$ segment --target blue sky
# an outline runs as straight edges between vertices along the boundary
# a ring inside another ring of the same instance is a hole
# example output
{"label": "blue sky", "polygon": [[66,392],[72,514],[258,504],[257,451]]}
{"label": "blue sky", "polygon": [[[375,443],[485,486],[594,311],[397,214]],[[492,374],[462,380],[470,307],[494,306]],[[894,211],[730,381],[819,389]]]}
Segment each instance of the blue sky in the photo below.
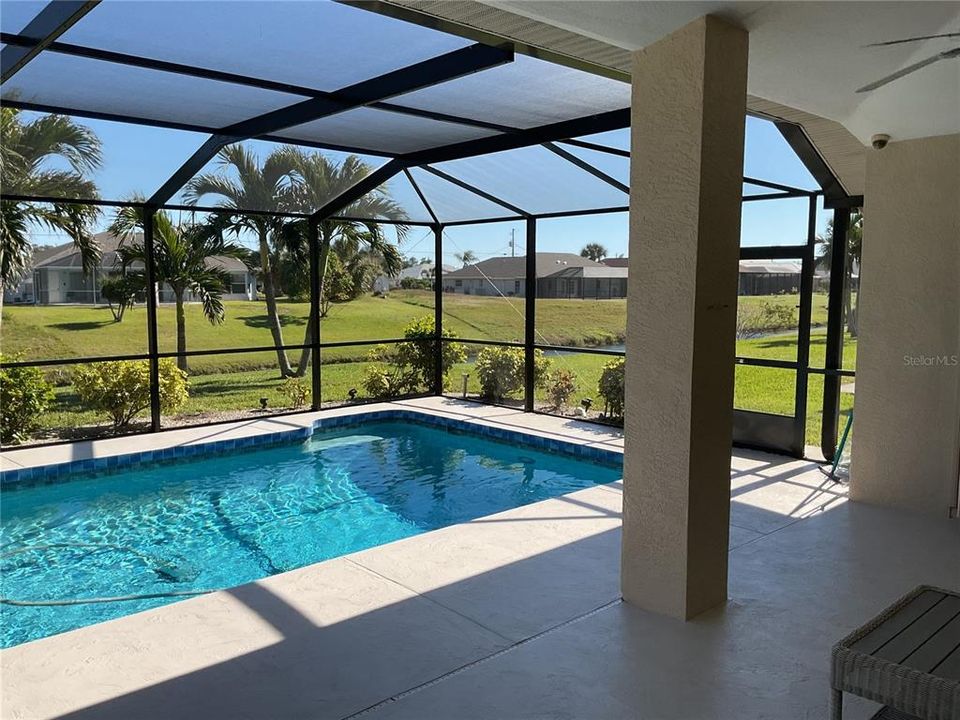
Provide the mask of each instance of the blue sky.
{"label": "blue sky", "polygon": [[[493,161],[459,161],[444,168],[532,211],[560,210],[566,207],[627,204],[622,194],[540,148],[519,151],[510,164]],[[136,193],[150,195],[207,137],[200,134],[92,120],[82,120],[99,134],[104,146],[104,164],[95,176],[103,198],[124,199]],[[744,175],[812,189],[816,183],[771,122],[748,117]],[[627,255],[627,215],[623,213],[539,221],[538,246],[542,251],[577,252],[588,242],[601,242],[612,256]],[[742,245],[786,244],[803,243],[806,231],[808,205],[806,199],[744,203],[742,222]],[[523,221],[448,228],[444,264],[458,264],[453,254],[469,249],[481,258],[509,254],[511,237],[515,238],[516,254],[524,254],[525,228]],[[578,150],[580,156],[625,183],[629,166],[624,158]],[[402,246],[405,254],[432,258],[432,240],[427,229],[413,228]],[[423,211],[405,180],[393,181],[394,195],[420,217]],[[626,130],[590,138],[614,146],[627,148],[630,133]],[[444,192],[446,206],[475,202],[473,196]],[[270,143],[253,141],[248,143],[262,158],[276,146]],[[38,232],[36,241],[41,244],[59,240]],[[419,176],[424,192],[430,197],[429,179]],[[820,212],[818,226],[821,232],[826,222],[826,213]],[[372,165],[383,163],[383,158],[367,157]],[[475,206],[489,212],[487,204],[480,199]],[[342,153],[328,153],[335,159],[342,159]],[[538,174],[530,171],[538,166],[545,169]],[[432,196],[440,200],[439,185]],[[110,220],[106,213],[102,225]]]}

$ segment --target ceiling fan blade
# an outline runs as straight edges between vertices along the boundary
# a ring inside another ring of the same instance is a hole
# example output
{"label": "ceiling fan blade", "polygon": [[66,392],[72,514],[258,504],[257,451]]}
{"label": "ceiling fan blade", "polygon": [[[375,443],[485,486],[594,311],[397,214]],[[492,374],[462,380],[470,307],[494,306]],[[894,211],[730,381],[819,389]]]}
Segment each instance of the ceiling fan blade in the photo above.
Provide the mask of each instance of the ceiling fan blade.
{"label": "ceiling fan blade", "polygon": [[953,55],[946,53],[939,53],[922,61],[921,61],[908,66],[881,79],[864,86],[856,90],[856,93],[862,93],[869,92],[908,75],[922,68],[944,59],[949,59]]}
{"label": "ceiling fan blade", "polygon": [[873,43],[863,46],[864,47],[878,47],[895,45],[900,44],[941,38],[960,37],[960,32],[955,32],[951,33],[946,33],[923,36]]}

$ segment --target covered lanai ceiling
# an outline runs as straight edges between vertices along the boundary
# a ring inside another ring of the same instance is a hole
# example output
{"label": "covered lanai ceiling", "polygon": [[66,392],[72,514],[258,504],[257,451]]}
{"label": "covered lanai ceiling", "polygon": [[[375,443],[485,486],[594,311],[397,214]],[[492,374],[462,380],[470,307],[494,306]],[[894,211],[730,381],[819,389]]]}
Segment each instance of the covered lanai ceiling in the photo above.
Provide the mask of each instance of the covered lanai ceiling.
{"label": "covered lanai ceiling", "polygon": [[[749,93],[841,122],[866,144],[874,133],[887,133],[899,140],[960,132],[960,59],[938,61],[867,93],[857,90],[943,51],[960,47],[960,37],[933,37],[960,32],[960,4],[953,2],[629,2],[576,3],[551,0],[485,0],[487,4],[577,31],[631,51],[641,48],[708,12],[726,17],[746,28],[750,34]],[[929,39],[887,45],[875,44],[924,37]]]}
{"label": "covered lanai ceiling", "polygon": [[390,5],[440,18],[466,30],[481,30],[522,41],[534,47],[608,70],[613,75],[628,77],[631,51],[644,47],[699,16],[710,12],[726,17],[750,30],[749,108],[755,112],[801,124],[851,195],[863,192],[863,150],[874,133],[888,133],[896,140],[960,132],[960,59],[937,61],[873,91],[857,93],[857,89],[960,45],[960,38],[931,37],[927,40],[878,46],[874,43],[960,32],[960,4],[947,2],[643,2],[628,1],[570,2],[547,0],[390,0]]}

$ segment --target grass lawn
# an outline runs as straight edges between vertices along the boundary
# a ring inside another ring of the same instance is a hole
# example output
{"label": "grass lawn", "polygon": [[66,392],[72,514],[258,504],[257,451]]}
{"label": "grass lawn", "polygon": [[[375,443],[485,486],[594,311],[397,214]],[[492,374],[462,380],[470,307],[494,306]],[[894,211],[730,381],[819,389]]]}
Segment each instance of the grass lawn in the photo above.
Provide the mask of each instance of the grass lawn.
{"label": "grass lawn", "polygon": [[[75,306],[4,307],[0,347],[5,355],[21,354],[30,360],[144,353],[146,349],[145,309],[130,310],[122,323],[113,323],[109,309]],[[277,389],[276,355],[273,351],[191,358],[190,399],[180,415],[252,411],[264,396],[273,410],[288,405]],[[324,342],[402,338],[403,328],[413,319],[433,312],[433,293],[422,291],[393,291],[387,299],[368,296],[332,308],[321,329]],[[538,340],[573,347],[622,343],[626,324],[625,300],[538,300],[537,307]],[[523,337],[523,298],[508,299],[447,294],[445,298],[444,326],[461,337],[515,341]],[[226,302],[226,321],[217,327],[204,320],[197,304],[187,306],[187,344],[191,350],[267,346],[273,344],[261,302]],[[736,407],[792,415],[794,389],[792,372],[737,366]],[[361,389],[369,347],[329,348],[322,353],[323,403],[344,403],[351,388]],[[82,409],[69,384],[69,366],[47,372],[57,380],[57,402],[45,418],[47,428],[72,427],[97,423],[97,415]],[[595,387],[607,357],[575,353],[550,355],[552,366],[571,369],[579,386],[572,403],[591,396],[597,408],[603,406]],[[738,355],[788,360],[796,358],[796,336],[787,334],[738,341]],[[279,304],[286,343],[302,343],[309,303]],[[810,376],[807,443],[819,443],[822,376]],[[160,348],[165,351],[175,350],[174,307],[163,305],[158,312]],[[469,361],[450,373],[450,391],[459,394],[464,373],[470,373],[469,393],[478,392],[476,376]],[[826,332],[814,329],[811,340],[811,365],[822,366]],[[814,295],[813,323],[818,326],[826,320],[826,296]],[[741,306],[769,301],[796,304],[797,296],[786,296],[740,298]],[[844,366],[854,368],[856,342],[847,340]],[[546,401],[544,391],[538,391],[538,403]],[[853,398],[843,396],[847,408]],[[471,346],[471,356],[481,347]]]}

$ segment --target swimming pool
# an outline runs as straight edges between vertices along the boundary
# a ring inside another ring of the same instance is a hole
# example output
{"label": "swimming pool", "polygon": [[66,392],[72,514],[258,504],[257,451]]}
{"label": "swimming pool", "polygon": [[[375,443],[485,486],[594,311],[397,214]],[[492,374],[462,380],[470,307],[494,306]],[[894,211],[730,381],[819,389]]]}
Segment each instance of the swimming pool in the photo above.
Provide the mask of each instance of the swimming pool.
{"label": "swimming pool", "polygon": [[277,573],[620,478],[620,467],[608,457],[603,463],[571,456],[574,446],[552,443],[550,453],[531,447],[517,434],[509,443],[478,436],[466,424],[437,427],[383,415],[352,426],[316,432],[308,441],[166,464],[151,464],[99,474],[74,474],[58,484],[15,484],[4,488],[0,546],[1,597],[13,601],[54,602],[133,596],[139,599],[60,605],[0,605],[1,647],[6,647],[184,599],[187,593],[231,587]]}

